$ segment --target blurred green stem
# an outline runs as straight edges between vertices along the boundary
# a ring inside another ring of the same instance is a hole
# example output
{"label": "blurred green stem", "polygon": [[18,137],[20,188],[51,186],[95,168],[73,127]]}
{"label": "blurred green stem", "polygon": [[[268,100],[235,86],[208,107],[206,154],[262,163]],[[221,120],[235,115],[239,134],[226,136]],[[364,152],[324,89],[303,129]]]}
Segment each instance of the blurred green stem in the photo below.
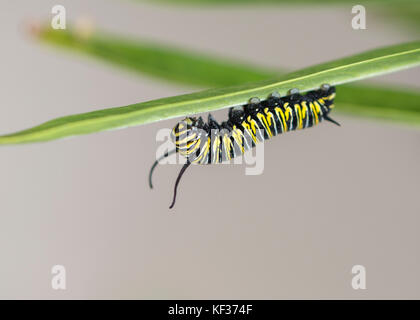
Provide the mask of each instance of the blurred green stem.
{"label": "blurred green stem", "polygon": [[[148,75],[171,82],[204,87],[222,87],[273,78],[275,72],[261,67],[254,67],[244,63],[240,63],[171,47],[138,40],[132,40],[100,33],[95,33],[86,37],[70,31],[53,31],[48,27],[39,34],[41,39],[48,43],[79,52],[134,72]],[[337,97],[337,111],[348,113],[358,116],[402,122],[408,124],[420,125],[420,93],[412,91],[380,86],[364,85],[341,85]],[[282,72],[276,71],[277,75]]]}

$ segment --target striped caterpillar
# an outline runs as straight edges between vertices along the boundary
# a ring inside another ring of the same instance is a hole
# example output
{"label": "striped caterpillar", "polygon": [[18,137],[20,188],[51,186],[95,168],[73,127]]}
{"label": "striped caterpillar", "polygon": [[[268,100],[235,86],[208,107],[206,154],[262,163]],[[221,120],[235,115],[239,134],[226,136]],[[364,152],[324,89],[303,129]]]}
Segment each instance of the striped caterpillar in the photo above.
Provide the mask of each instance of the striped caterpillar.
{"label": "striped caterpillar", "polygon": [[288,96],[282,97],[275,91],[268,99],[261,101],[257,98],[251,98],[248,104],[238,107],[229,108],[228,119],[220,124],[209,114],[207,124],[202,118],[188,117],[176,124],[171,133],[171,138],[175,145],[175,149],[166,153],[155,162],[150,170],[149,179],[150,188],[152,188],[152,174],[159,161],[168,156],[178,152],[187,159],[178,176],[175,183],[173,199],[170,209],[175,204],[178,185],[183,174],[190,164],[215,164],[230,160],[241,155],[259,143],[272,137],[285,132],[311,127],[324,120],[340,125],[329,117],[329,113],[334,106],[335,87],[325,84],[318,90],[310,91],[304,95],[299,94],[297,89],[290,90]]}

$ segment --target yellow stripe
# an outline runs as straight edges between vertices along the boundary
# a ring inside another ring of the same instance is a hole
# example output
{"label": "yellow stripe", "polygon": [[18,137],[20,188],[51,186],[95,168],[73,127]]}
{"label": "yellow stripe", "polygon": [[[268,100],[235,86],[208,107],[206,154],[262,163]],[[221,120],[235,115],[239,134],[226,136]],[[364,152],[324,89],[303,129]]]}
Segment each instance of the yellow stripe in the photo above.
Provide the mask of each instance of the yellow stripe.
{"label": "yellow stripe", "polygon": [[256,134],[256,126],[255,122],[252,118],[251,116],[248,116],[247,120],[251,127],[253,133]]}
{"label": "yellow stripe", "polygon": [[173,130],[173,135],[177,137],[178,137],[183,134],[187,132],[187,130],[175,132],[175,130]]}
{"label": "yellow stripe", "polygon": [[232,133],[232,135],[237,144],[239,145],[243,153],[245,152],[243,144],[243,140],[244,138],[242,134],[241,130],[240,130],[235,126],[233,126]]}
{"label": "yellow stripe", "polygon": [[[267,121],[269,126],[271,126],[272,121],[271,120],[271,119],[273,116],[271,112],[269,112],[269,108],[265,108],[264,111],[266,115]],[[274,118],[273,119],[274,121]]]}
{"label": "yellow stripe", "polygon": [[329,100],[333,100],[335,98],[336,94],[337,93],[332,93],[332,94],[324,98],[325,99]]}
{"label": "yellow stripe", "polygon": [[276,134],[278,134],[274,116],[272,112],[269,112],[269,108],[265,108],[264,111],[266,113],[266,117],[269,127],[271,127],[272,123]]}
{"label": "yellow stripe", "polygon": [[305,127],[308,125],[309,125],[309,111],[306,101],[302,101],[301,105],[302,107],[303,118],[306,118]]}
{"label": "yellow stripe", "polygon": [[[289,121],[290,118],[290,129],[293,129],[293,112],[290,106],[285,109],[285,116],[287,121]],[[288,106],[288,103],[285,103],[285,106]]]}
{"label": "yellow stripe", "polygon": [[226,153],[226,158],[229,160],[231,160],[231,154],[230,156],[231,146],[231,141],[226,133],[223,137],[223,139],[224,149]]}
{"label": "yellow stripe", "polygon": [[195,163],[199,162],[203,164],[203,163],[208,155],[209,150],[211,141],[211,139],[212,138],[208,137],[207,141],[203,149],[203,150],[200,154],[194,161]]}
{"label": "yellow stripe", "polygon": [[296,115],[297,115],[298,124],[298,128],[296,129],[302,129],[302,115],[301,108],[299,104],[295,104],[294,106]]}
{"label": "yellow stripe", "polygon": [[316,101],[314,101],[314,104],[316,108],[316,110],[318,114],[321,113],[321,108],[318,102]]}
{"label": "yellow stripe", "polygon": [[186,143],[186,147],[187,149],[191,147],[196,141],[197,140],[192,140],[194,141],[190,141]]}
{"label": "yellow stripe", "polygon": [[315,109],[315,107],[313,103],[311,101],[310,103],[310,107],[312,111],[313,115],[314,113],[315,122],[317,125],[319,121],[318,119],[318,115]]}
{"label": "yellow stripe", "polygon": [[287,129],[287,125],[286,123],[284,114],[281,108],[277,107],[275,109],[277,116],[279,119],[283,124],[283,132],[285,132],[289,129]]}
{"label": "yellow stripe", "polygon": [[286,102],[283,107],[284,107],[285,111],[285,116],[287,122],[289,119],[290,108],[288,108],[289,103],[287,102]]}
{"label": "yellow stripe", "polygon": [[306,101],[302,101],[301,104],[302,115],[302,119],[306,119],[305,118],[307,114],[307,108]]}
{"label": "yellow stripe", "polygon": [[255,135],[253,134],[249,124],[245,121],[244,122],[243,120],[242,125],[246,131],[250,134],[252,139],[253,139],[254,143],[257,143]]}
{"label": "yellow stripe", "polygon": [[271,137],[273,136],[270,129],[268,124],[267,121],[266,117],[261,113],[258,113],[257,116],[260,121],[261,121],[267,132],[270,138]]}
{"label": "yellow stripe", "polygon": [[323,112],[323,107],[325,107],[325,103],[322,103],[321,100],[323,101],[323,99],[319,99],[318,102],[320,105],[320,115],[323,115],[324,111]]}
{"label": "yellow stripe", "polygon": [[219,137],[217,137],[214,142],[213,147],[213,154],[217,155],[216,156],[215,161],[214,159],[214,163],[219,163],[219,157],[220,151],[219,149],[220,145],[220,141]]}
{"label": "yellow stripe", "polygon": [[181,140],[177,140],[176,143],[177,144],[179,145],[180,144],[186,143],[190,140],[192,140],[196,137],[196,133],[191,134],[187,135],[187,137],[185,137],[185,138]]}
{"label": "yellow stripe", "polygon": [[186,155],[190,155],[192,153],[198,148],[199,148],[201,141],[201,139],[195,140],[196,142],[196,144],[191,148],[187,149],[187,150],[182,152],[182,154]]}
{"label": "yellow stripe", "polygon": [[[248,118],[248,122],[249,122],[254,133],[255,135],[257,131],[258,128],[259,134],[260,132],[261,134],[260,129],[256,121],[249,116]],[[256,142],[260,142],[257,138],[256,141]],[[264,137],[261,137],[261,139],[264,139]]]}

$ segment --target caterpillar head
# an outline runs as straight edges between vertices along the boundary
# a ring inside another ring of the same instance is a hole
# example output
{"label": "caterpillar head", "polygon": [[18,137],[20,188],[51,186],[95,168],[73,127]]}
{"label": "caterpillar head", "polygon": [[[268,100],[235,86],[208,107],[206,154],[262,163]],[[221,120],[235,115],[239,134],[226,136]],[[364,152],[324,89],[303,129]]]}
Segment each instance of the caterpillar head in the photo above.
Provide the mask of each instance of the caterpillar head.
{"label": "caterpillar head", "polygon": [[[175,149],[165,153],[164,155],[155,161],[150,171],[149,176],[149,184],[150,188],[153,188],[152,181],[152,177],[153,171],[158,164],[160,160],[169,156],[170,155],[178,152],[188,158],[190,153],[189,154],[189,149],[191,146],[191,144],[199,145],[200,138],[198,134],[199,130],[203,128],[203,121],[201,117],[197,118],[187,117],[176,124],[171,133],[171,139],[175,145]],[[180,172],[175,183],[174,194],[173,201],[169,208],[171,209],[174,205],[176,200],[177,188],[180,180],[185,171],[191,163],[187,160]]]}
{"label": "caterpillar head", "polygon": [[197,129],[198,119],[193,117],[186,117],[186,118],[176,124],[172,131],[171,136],[171,140],[177,145],[179,145],[179,142],[183,140],[188,136],[192,136],[192,135],[196,134]]}
{"label": "caterpillar head", "polygon": [[324,85],[323,85],[320,90],[322,98],[323,98],[324,102],[323,101],[324,104],[328,109],[329,110],[333,108],[334,108],[334,100],[336,95],[334,86]]}
{"label": "caterpillar head", "polygon": [[328,100],[334,100],[335,96],[335,91],[336,91],[334,86],[331,86],[327,84],[323,84],[320,91],[322,96]]}

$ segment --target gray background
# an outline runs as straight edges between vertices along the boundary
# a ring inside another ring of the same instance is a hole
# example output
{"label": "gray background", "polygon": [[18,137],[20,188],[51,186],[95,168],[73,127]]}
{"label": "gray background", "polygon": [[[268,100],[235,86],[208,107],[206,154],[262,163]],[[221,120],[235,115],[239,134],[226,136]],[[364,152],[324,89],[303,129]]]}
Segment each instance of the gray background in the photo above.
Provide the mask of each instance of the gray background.
{"label": "gray background", "polygon": [[[171,120],[144,126],[40,144],[0,147],[0,298],[326,298],[420,298],[420,242],[419,225],[420,131],[399,125],[363,120],[336,114],[335,118],[343,124],[341,128],[325,123],[316,128],[285,135],[265,144],[265,171],[261,176],[245,176],[245,166],[193,166],[183,179],[177,204],[173,213],[168,210],[179,165],[161,166],[155,176],[155,189],[150,191],[145,181],[158,144],[155,137],[160,128],[173,126],[176,121]],[[68,21],[91,16],[97,28],[159,41],[251,62],[263,66],[295,69],[377,47],[415,39],[418,34],[398,28],[368,9],[367,31],[356,31],[351,28],[351,8],[292,7],[188,8],[136,3],[132,1],[93,1],[73,0],[58,2],[66,7]],[[55,117],[190,92],[194,89],[134,75],[83,57],[74,56],[28,39],[22,32],[22,24],[29,19],[47,20],[56,1],[26,1],[0,2],[1,72],[0,132],[7,133],[35,125]],[[419,68],[374,79],[379,82],[392,83],[420,88]],[[351,267],[360,263],[367,268],[367,290],[354,291],[351,286]],[[51,290],[51,266],[63,264],[67,271],[67,291]],[[220,121],[226,114],[225,110],[215,113]]]}

